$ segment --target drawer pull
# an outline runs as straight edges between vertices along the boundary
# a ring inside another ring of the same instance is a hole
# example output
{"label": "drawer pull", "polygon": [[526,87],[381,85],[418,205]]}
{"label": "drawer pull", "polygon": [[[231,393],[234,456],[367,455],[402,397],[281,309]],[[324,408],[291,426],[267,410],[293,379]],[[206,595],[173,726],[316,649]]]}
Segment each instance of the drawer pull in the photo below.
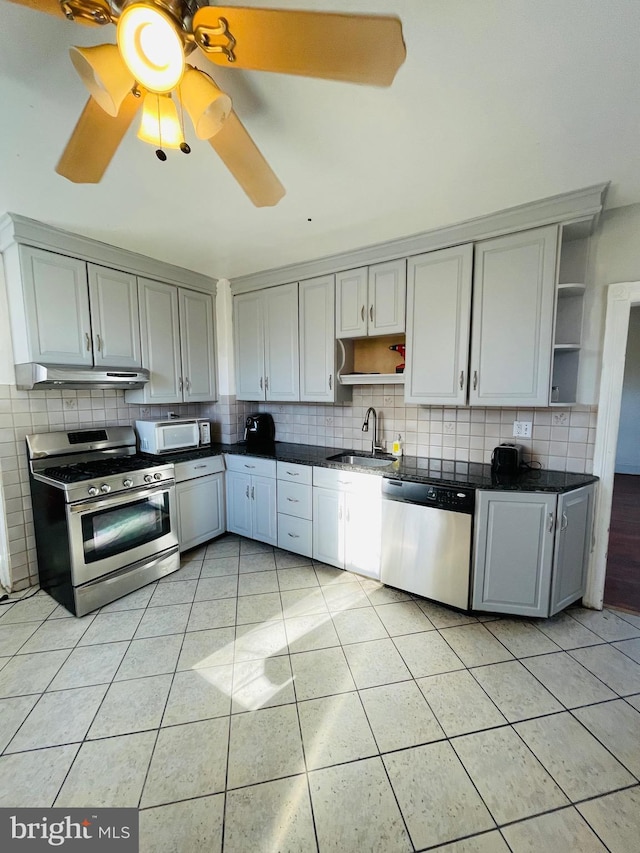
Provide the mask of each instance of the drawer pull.
{"label": "drawer pull", "polygon": [[294,502],[296,503],[300,501],[298,499],[294,499],[290,497],[287,497],[287,501],[290,502]]}
{"label": "drawer pull", "polygon": [[203,469],[207,467],[207,465],[205,464],[199,464],[201,465],[196,465],[194,466],[194,470],[197,469]]}
{"label": "drawer pull", "polygon": [[297,534],[291,533],[289,532],[287,535],[292,538],[299,538],[301,537]]}
{"label": "drawer pull", "polygon": [[298,476],[300,475],[299,472],[289,471],[287,469],[286,473],[291,476]]}
{"label": "drawer pull", "polygon": [[253,469],[257,466],[253,465],[247,464],[245,462],[244,467],[249,469]]}
{"label": "drawer pull", "polygon": [[352,481],[345,480],[339,479],[338,482],[343,485],[350,485]]}

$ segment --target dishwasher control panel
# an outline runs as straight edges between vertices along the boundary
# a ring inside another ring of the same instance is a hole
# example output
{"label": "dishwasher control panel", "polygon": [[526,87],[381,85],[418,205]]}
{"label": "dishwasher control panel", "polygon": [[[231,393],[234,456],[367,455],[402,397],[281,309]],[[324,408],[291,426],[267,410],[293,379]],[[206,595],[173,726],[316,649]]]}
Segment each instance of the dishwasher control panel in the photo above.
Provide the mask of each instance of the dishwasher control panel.
{"label": "dishwasher control panel", "polygon": [[387,478],[383,478],[382,493],[383,499],[434,507],[440,509],[469,514],[473,514],[475,505],[475,489],[417,483]]}

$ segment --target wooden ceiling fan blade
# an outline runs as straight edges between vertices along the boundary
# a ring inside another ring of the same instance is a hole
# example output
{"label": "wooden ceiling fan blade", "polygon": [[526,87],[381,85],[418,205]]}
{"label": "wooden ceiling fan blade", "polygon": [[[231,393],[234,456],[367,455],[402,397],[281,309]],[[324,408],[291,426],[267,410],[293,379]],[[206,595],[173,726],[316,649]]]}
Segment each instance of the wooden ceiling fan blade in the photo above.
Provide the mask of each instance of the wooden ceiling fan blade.
{"label": "wooden ceiling fan blade", "polygon": [[[88,25],[98,25],[109,23],[111,19],[111,12],[108,0],[91,0],[78,6],[72,1],[69,11],[73,14],[73,22]],[[35,11],[41,12],[62,18],[67,18],[59,0],[9,0],[9,2],[29,8]]]}
{"label": "wooden ceiling fan blade", "polygon": [[116,117],[109,116],[90,96],[70,139],[55,169],[57,173],[75,183],[98,183],[102,177],[141,104],[142,99],[129,94],[124,100]]}
{"label": "wooden ceiling fan blade", "polygon": [[255,206],[259,207],[276,205],[285,194],[285,189],[267,162],[235,112],[231,110],[221,129],[209,142]]}
{"label": "wooden ceiling fan blade", "polygon": [[355,15],[315,12],[215,6],[199,8],[194,17],[193,26],[196,42],[210,60],[216,64],[247,69],[261,70],[389,87],[406,56],[400,19],[389,16]]}

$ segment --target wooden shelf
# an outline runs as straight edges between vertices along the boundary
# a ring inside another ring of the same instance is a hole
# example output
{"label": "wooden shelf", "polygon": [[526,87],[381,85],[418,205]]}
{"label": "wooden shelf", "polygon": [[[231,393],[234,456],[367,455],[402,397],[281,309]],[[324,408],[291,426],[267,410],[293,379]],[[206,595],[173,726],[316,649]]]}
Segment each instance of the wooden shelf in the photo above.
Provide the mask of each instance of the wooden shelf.
{"label": "wooden shelf", "polygon": [[344,385],[369,385],[392,384],[404,384],[404,374],[355,374],[339,375],[339,381]]}

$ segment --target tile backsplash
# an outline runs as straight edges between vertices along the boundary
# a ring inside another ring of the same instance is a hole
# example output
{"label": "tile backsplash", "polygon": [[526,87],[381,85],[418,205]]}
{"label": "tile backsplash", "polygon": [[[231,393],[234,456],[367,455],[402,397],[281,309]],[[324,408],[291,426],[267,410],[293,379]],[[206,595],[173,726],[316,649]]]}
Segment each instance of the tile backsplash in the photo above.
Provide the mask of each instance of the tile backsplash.
{"label": "tile backsplash", "polygon": [[37,564],[24,436],[31,433],[106,425],[132,425],[137,418],[164,418],[170,410],[178,416],[208,417],[212,422],[212,441],[230,444],[242,438],[245,418],[252,411],[271,411],[276,424],[276,439],[281,441],[368,450],[373,435],[361,431],[366,409],[372,405],[378,413],[379,438],[389,449],[394,436],[402,434],[405,454],[489,463],[492,449],[503,441],[512,441],[513,420],[533,421],[532,438],[518,440],[526,449],[526,458],[540,461],[543,467],[578,472],[592,471],[596,421],[596,407],[575,406],[569,409],[521,409],[424,407],[404,403],[402,385],[355,386],[352,402],[334,405],[306,404],[250,403],[236,401],[234,396],[221,397],[217,403],[155,406],[128,405],[122,391],[20,391],[10,385],[0,385],[0,481],[4,496],[13,589],[21,589],[37,582]]}

